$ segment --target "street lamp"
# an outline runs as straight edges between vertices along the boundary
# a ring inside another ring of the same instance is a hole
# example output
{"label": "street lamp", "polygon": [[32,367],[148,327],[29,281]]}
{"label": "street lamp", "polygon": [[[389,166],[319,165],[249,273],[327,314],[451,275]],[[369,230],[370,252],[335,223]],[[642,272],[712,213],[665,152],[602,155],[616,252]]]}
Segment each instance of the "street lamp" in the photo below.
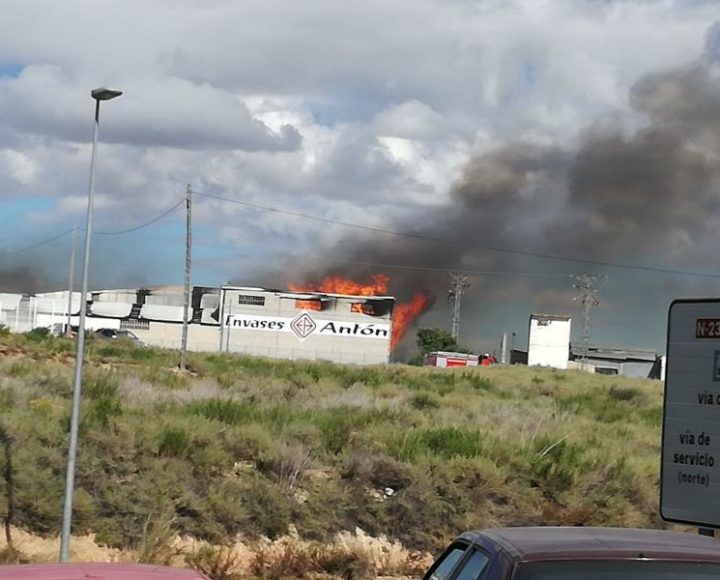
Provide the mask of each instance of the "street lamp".
{"label": "street lamp", "polygon": [[81,292],[81,303],[76,345],[76,355],[69,441],[63,512],[60,552],[59,558],[62,563],[69,560],[69,547],[72,519],[75,467],[79,422],[85,335],[85,326],[88,285],[88,276],[92,225],[94,186],[96,154],[98,141],[100,106],[100,102],[110,100],[122,95],[122,91],[101,87],[91,91],[91,96],[95,101],[94,129],[88,192],[87,212],[85,234],[84,259]]}

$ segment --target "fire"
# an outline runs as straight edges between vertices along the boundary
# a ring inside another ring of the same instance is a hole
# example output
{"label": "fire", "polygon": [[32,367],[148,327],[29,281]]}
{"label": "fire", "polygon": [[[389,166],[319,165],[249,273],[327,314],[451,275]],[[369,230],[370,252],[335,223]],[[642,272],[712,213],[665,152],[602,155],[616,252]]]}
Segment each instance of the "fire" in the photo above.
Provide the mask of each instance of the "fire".
{"label": "fire", "polygon": [[[365,284],[344,278],[338,275],[328,275],[318,284],[291,284],[287,287],[294,292],[319,292],[360,296],[375,296],[388,294],[389,276],[382,274],[375,274],[370,277],[371,282]],[[393,313],[391,340],[391,350],[394,350],[407,331],[408,327],[413,320],[428,307],[428,298],[423,292],[417,292],[409,302],[396,304]],[[367,314],[373,314],[365,305],[357,303],[351,306],[351,312],[363,312]]]}
{"label": "fire", "polygon": [[330,275],[325,277],[320,284],[305,284],[307,285],[293,284],[289,284],[289,290],[296,292],[319,292],[363,296],[374,296],[386,294],[388,289],[389,276],[381,274],[376,274],[371,277],[372,282],[367,284],[361,284],[337,275]]}
{"label": "fire", "polygon": [[410,323],[420,314],[424,311],[428,304],[428,299],[424,293],[420,292],[413,296],[410,302],[396,305],[393,314],[393,323],[391,339],[391,350],[394,350],[397,345],[405,334]]}

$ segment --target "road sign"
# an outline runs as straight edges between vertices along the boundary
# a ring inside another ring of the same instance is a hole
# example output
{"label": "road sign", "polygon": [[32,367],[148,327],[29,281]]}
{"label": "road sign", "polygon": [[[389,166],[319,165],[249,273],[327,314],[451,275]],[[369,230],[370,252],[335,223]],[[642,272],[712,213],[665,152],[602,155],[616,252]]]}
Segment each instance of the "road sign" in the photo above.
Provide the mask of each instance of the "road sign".
{"label": "road sign", "polygon": [[709,528],[720,528],[720,299],[676,300],[670,306],[668,319],[667,358],[663,421],[660,512],[664,520]]}

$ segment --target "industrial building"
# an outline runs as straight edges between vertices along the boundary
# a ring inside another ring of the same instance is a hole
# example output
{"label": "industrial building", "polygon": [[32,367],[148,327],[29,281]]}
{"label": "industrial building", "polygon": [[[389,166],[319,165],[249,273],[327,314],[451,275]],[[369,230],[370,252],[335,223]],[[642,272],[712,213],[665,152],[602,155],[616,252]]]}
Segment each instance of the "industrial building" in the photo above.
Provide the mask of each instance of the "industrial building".
{"label": "industrial building", "polygon": [[[664,361],[655,351],[647,350],[593,346],[589,346],[587,354],[587,370],[600,374],[613,375],[618,375],[637,378],[647,378],[660,379],[664,377]],[[578,345],[573,345],[571,351],[572,360],[579,361],[583,356],[582,350]]]}
{"label": "industrial building", "polygon": [[571,317],[566,315],[531,314],[529,324],[527,362],[528,366],[545,366],[560,369],[568,369],[570,349]]}
{"label": "industrial building", "polygon": [[[225,286],[218,288],[196,286],[192,290],[190,322],[188,330],[188,349],[194,351],[224,351],[287,359],[329,360],[334,362],[371,364],[389,362],[392,320],[395,299],[389,296],[356,296],[310,292],[288,292],[252,287]],[[130,330],[148,345],[176,349],[181,343],[184,299],[182,289],[176,286],[150,289],[126,289],[95,291],[87,298],[86,323],[87,329],[112,328]],[[61,327],[67,320],[69,297],[67,291],[34,295],[0,294],[0,322],[16,332],[25,332],[37,327]],[[73,293],[70,324],[77,325],[81,304],[80,293]]]}

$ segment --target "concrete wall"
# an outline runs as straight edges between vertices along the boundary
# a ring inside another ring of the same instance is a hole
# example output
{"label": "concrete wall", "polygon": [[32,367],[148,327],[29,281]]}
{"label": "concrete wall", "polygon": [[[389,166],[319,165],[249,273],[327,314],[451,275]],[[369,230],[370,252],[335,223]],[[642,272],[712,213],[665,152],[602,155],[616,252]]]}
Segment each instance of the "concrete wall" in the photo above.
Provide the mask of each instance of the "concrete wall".
{"label": "concrete wall", "polygon": [[[128,329],[136,335],[142,341],[151,346],[174,349],[179,349],[181,345],[182,323],[160,322],[154,322],[150,321],[148,330],[133,327]],[[188,351],[219,351],[220,326],[204,326],[193,324],[188,326]]]}

